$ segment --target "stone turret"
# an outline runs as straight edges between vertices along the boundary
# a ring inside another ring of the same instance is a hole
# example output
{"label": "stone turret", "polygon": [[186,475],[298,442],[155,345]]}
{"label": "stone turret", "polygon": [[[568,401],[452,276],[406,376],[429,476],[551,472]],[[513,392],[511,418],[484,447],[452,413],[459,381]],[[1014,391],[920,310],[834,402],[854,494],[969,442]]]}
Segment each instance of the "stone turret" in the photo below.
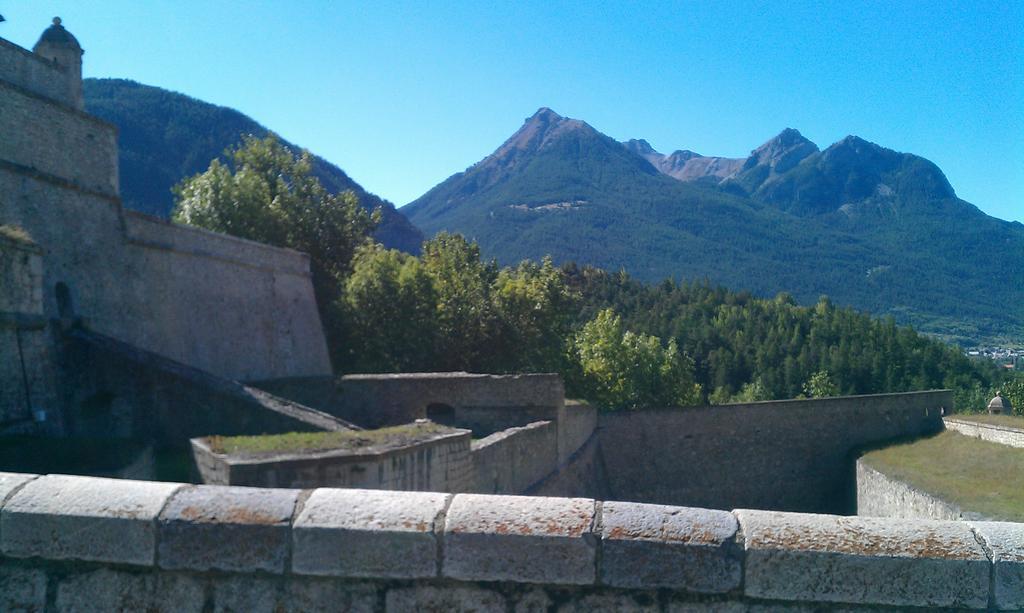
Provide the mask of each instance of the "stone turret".
{"label": "stone turret", "polygon": [[1012,407],[1010,401],[1006,398],[1001,396],[1001,392],[997,391],[995,397],[992,398],[988,404],[987,409],[987,413],[992,414],[999,414],[1012,415]]}
{"label": "stone turret", "polygon": [[44,31],[39,40],[33,48],[33,52],[54,63],[66,73],[69,99],[77,109],[84,109],[84,105],[82,89],[82,56],[84,52],[75,37],[63,27],[60,17],[54,17],[52,25]]}

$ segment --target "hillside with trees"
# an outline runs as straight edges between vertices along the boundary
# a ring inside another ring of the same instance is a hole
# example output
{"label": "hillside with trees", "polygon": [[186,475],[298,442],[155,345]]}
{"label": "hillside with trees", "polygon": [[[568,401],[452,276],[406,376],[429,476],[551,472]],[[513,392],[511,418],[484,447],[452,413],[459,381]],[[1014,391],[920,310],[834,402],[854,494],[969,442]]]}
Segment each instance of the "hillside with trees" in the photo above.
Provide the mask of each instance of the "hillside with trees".
{"label": "hillside with trees", "polygon": [[875,319],[821,297],[813,307],[800,307],[788,293],[764,300],[746,292],[735,293],[707,282],[646,284],[627,275],[573,264],[556,267],[550,258],[503,267],[482,255],[479,245],[459,235],[443,233],[424,243],[419,257],[384,247],[369,237],[376,219],[359,206],[354,194],[331,195],[311,172],[311,155],[293,151],[274,138],[248,138],[227,157],[178,185],[175,220],[309,252],[313,263],[314,280],[336,370],[342,373],[459,370],[482,372],[560,372],[571,395],[614,409],[945,388],[956,389],[959,406],[981,409],[992,387],[1011,382],[988,361],[971,361],[957,349],[896,324],[891,318]]}

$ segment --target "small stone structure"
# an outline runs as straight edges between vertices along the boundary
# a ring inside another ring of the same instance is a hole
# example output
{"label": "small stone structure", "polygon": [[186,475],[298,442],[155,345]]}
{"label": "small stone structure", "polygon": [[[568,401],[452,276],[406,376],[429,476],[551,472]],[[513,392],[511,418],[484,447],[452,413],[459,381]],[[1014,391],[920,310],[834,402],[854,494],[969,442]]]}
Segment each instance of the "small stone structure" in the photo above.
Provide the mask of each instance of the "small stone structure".
{"label": "small stone structure", "polygon": [[1004,415],[1012,415],[1013,411],[1012,406],[1009,400],[1001,395],[1001,392],[997,391],[994,397],[989,402],[987,406],[987,414]]}
{"label": "small stone structure", "polygon": [[214,451],[211,438],[192,439],[193,456],[203,482],[209,484],[296,488],[335,487],[413,491],[471,491],[473,484],[473,473],[470,454],[471,431],[427,424],[414,423],[401,428],[392,428],[387,436],[382,432],[355,432],[345,435],[347,440],[331,449],[303,452],[232,453]]}
{"label": "small stone structure", "polygon": [[160,611],[243,610],[546,610],[739,610],[901,608],[1024,609],[1024,524],[920,521],[743,510],[723,511],[577,498],[549,498],[316,488],[312,491],[202,486],[66,476],[0,473],[0,587],[1,610],[145,610]]}
{"label": "small stone structure", "polygon": [[429,373],[361,374],[345,375],[339,380],[328,378],[281,379],[254,384],[265,390],[369,428],[375,428],[409,423],[417,419],[428,418],[433,421],[471,429],[478,438],[509,428],[543,420],[554,420],[564,404],[564,384],[558,374],[531,374],[499,375],[459,372]]}

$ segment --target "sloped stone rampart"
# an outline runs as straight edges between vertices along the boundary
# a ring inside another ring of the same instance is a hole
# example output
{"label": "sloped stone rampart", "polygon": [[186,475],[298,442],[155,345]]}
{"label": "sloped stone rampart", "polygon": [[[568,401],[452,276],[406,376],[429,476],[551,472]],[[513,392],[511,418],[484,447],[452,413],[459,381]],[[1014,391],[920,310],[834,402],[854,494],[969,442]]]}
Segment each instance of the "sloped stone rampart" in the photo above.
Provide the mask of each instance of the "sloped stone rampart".
{"label": "sloped stone rampart", "polygon": [[349,609],[371,611],[423,609],[484,610],[751,610],[850,610],[911,607],[1015,610],[1024,605],[1024,524],[884,519],[745,510],[723,511],[570,498],[549,498],[323,489],[308,491],[164,484],[54,475],[0,475],[0,609],[73,610],[81,607],[160,611]]}
{"label": "sloped stone rampart", "polygon": [[983,519],[980,515],[963,512],[958,506],[914,487],[905,482],[893,478],[866,464],[863,459],[858,459],[856,463],[857,495],[857,515],[862,516],[919,519],[956,520],[968,518]]}
{"label": "sloped stone rampart", "polygon": [[944,421],[946,429],[955,431],[965,435],[996,443],[1013,447],[1024,448],[1024,428],[1013,428],[953,418],[945,418]]}

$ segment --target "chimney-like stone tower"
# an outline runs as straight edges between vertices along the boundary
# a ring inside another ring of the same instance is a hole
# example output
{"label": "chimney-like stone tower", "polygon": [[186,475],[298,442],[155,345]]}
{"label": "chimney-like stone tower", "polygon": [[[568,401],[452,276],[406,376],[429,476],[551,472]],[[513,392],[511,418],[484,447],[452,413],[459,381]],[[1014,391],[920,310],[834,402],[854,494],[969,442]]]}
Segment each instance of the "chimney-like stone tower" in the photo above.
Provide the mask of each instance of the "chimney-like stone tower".
{"label": "chimney-like stone tower", "polygon": [[75,37],[64,28],[59,17],[55,17],[51,26],[45,30],[33,48],[33,52],[54,63],[66,73],[69,99],[79,110],[85,109],[82,90],[82,56],[84,52]]}

